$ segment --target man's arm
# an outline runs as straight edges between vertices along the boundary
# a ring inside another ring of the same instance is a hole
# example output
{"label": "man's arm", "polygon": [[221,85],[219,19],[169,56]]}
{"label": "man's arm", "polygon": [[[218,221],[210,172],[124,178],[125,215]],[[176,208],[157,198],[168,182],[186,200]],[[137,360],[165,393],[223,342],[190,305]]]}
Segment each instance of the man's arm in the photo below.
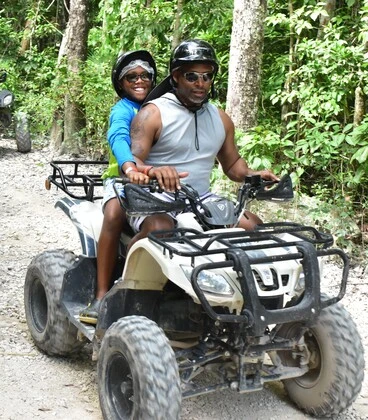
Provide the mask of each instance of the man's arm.
{"label": "man's arm", "polygon": [[[144,162],[147,158],[153,145],[158,139],[160,135],[162,126],[161,119],[161,115],[159,109],[153,104],[146,104],[137,114],[134,118],[131,125],[131,146],[132,152],[136,160],[137,166],[144,165]],[[175,168],[176,167],[165,166],[161,167],[154,167],[148,171],[148,175],[152,178],[156,178],[161,188],[167,191],[173,192],[177,189],[180,189],[180,178],[187,176],[187,172],[178,174]]]}
{"label": "man's arm", "polygon": [[131,124],[131,129],[130,133],[131,137],[131,149],[133,154],[137,159],[137,164],[142,164],[148,156],[152,146],[159,136],[161,129],[161,117],[158,108],[152,104],[148,104],[140,110],[134,118]]}
{"label": "man's arm", "polygon": [[245,177],[251,175],[260,175],[263,179],[268,180],[279,181],[278,177],[268,170],[256,171],[249,168],[246,162],[241,157],[236,147],[234,138],[235,134],[235,130],[234,125],[230,117],[223,111],[219,109],[220,116],[224,125],[226,137],[224,143],[217,156],[225,174],[232,180],[238,182],[244,181]]}

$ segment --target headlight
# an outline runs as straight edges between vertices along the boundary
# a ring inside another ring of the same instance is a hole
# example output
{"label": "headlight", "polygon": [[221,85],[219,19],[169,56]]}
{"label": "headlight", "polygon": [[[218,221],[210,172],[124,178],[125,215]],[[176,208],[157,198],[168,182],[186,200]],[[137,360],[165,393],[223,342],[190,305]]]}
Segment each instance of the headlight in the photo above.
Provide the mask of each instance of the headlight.
{"label": "headlight", "polygon": [[[198,284],[202,291],[209,293],[221,295],[232,296],[234,293],[234,291],[223,275],[210,270],[204,270],[199,273],[197,280]],[[192,268],[188,266],[181,266],[184,273],[189,280],[191,279]]]}
{"label": "headlight", "polygon": [[12,95],[8,95],[3,98],[3,102],[4,106],[9,106],[12,102]]}
{"label": "headlight", "polygon": [[295,286],[295,290],[294,290],[296,294],[301,294],[305,289],[305,276],[303,271],[301,271],[298,279]]}
{"label": "headlight", "polygon": [[[305,275],[301,265],[300,270],[301,270],[299,276],[295,286],[295,291],[297,294],[301,294],[305,289]],[[324,261],[322,258],[318,258],[319,268],[320,276],[321,280],[323,277],[323,273]]]}

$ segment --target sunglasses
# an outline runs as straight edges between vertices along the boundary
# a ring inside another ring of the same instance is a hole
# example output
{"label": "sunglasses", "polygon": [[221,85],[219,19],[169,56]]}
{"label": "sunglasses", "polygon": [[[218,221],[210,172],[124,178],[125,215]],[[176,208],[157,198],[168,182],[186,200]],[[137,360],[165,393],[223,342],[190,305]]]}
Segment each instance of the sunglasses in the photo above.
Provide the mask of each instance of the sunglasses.
{"label": "sunglasses", "polygon": [[213,72],[204,73],[192,72],[185,72],[187,73],[183,73],[184,78],[189,82],[192,83],[197,82],[199,78],[202,78],[203,82],[209,82],[213,80],[214,74]]}
{"label": "sunglasses", "polygon": [[151,73],[145,72],[144,73],[138,74],[134,73],[123,76],[123,79],[127,80],[130,83],[135,83],[140,79],[145,82],[151,81],[153,80],[153,76]]}

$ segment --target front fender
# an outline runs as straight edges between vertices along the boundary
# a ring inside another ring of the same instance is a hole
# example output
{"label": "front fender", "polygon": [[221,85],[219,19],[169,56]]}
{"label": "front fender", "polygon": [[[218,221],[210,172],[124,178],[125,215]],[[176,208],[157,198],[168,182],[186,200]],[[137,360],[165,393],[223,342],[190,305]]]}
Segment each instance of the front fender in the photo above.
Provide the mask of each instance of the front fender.
{"label": "front fender", "polygon": [[173,263],[168,256],[163,254],[149,239],[145,238],[146,239],[139,240],[132,248],[128,254],[123,273],[124,287],[126,288],[144,290],[162,290],[169,278],[169,273],[168,264]]}
{"label": "front fender", "polygon": [[[196,304],[200,302],[192,286],[191,282],[184,273],[181,266],[191,266],[191,259],[187,257],[176,255],[170,256],[168,252],[163,252],[161,246],[155,244],[147,238],[135,242],[127,257],[122,277],[122,288],[138,290],[151,290],[162,291],[164,287],[169,280],[189,295]],[[205,294],[209,303],[213,306],[226,306],[237,311],[241,309],[243,301],[240,291],[231,279],[235,274],[231,269],[227,273],[232,277],[228,277],[234,290],[234,295],[230,296],[209,294]],[[196,261],[199,265],[210,261],[200,257]]]}

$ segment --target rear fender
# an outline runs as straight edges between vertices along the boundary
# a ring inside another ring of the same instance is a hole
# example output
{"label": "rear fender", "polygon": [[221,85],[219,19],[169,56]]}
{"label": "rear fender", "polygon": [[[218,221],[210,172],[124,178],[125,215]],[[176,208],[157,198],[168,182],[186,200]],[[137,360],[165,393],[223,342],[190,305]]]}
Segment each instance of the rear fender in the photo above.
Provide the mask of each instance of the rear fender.
{"label": "rear fender", "polygon": [[89,257],[97,257],[97,245],[102,226],[103,218],[101,203],[64,197],[56,202],[55,207],[61,209],[70,219],[77,229],[82,249],[82,255]]}

